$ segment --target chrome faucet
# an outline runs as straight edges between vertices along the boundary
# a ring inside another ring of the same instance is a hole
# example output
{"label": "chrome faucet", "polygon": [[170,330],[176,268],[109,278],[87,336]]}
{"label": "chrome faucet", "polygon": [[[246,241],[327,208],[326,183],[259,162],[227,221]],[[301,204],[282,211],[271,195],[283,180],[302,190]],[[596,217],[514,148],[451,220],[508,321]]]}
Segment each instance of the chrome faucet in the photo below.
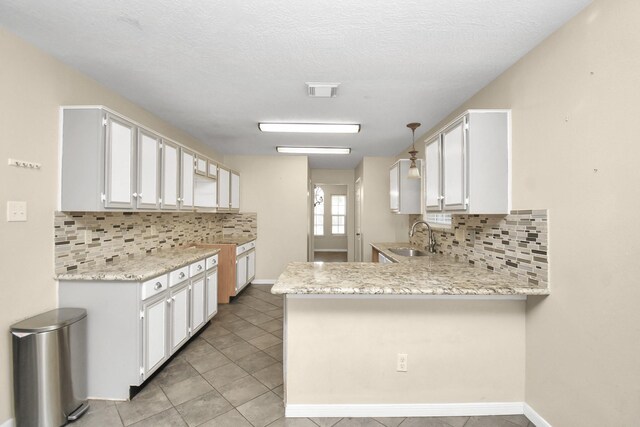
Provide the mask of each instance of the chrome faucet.
{"label": "chrome faucet", "polygon": [[420,224],[422,224],[426,226],[428,230],[428,251],[431,253],[436,253],[436,245],[437,245],[433,231],[430,225],[426,221],[422,220],[417,220],[419,221],[414,222],[411,227],[409,233],[409,237],[414,237],[416,227]]}

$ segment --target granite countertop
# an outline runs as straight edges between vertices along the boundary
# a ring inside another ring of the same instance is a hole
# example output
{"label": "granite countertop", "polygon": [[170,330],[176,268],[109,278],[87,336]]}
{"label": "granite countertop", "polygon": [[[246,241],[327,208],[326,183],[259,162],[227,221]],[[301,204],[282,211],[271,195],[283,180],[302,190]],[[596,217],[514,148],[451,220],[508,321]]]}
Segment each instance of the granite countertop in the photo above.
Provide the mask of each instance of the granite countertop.
{"label": "granite countertop", "polygon": [[257,237],[254,235],[233,235],[229,236],[223,236],[213,237],[196,242],[196,245],[206,245],[223,244],[242,245],[251,241],[256,240]]}
{"label": "granite countertop", "polygon": [[160,250],[150,254],[136,255],[108,264],[89,267],[81,270],[58,274],[55,279],[62,280],[105,281],[145,281],[194,262],[218,253],[220,249],[194,247],[194,246]]}
{"label": "granite countertop", "polygon": [[372,246],[397,263],[392,264],[366,263],[290,263],[278,279],[272,289],[273,294],[347,294],[424,295],[549,295],[548,288],[523,284],[508,275],[489,271],[458,261],[454,257],[436,254],[420,257],[404,257],[388,252],[390,248],[409,247],[424,250],[408,243],[377,243]]}

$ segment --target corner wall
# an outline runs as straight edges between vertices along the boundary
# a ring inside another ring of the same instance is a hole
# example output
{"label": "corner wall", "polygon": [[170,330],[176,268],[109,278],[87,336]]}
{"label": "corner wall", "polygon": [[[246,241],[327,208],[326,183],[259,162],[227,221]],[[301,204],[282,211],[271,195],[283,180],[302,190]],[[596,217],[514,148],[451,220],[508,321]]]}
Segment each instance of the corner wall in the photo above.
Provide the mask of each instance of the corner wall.
{"label": "corner wall", "polygon": [[307,262],[307,235],[309,218],[307,193],[308,189],[308,160],[306,156],[225,156],[225,164],[241,173],[240,207],[242,212],[256,212],[258,219],[258,235],[256,253],[256,280],[276,280],[289,262],[298,261]]}
{"label": "corner wall", "polygon": [[[221,158],[198,141],[113,92],[4,30],[0,28],[0,56],[2,60],[0,71],[0,156],[2,166],[0,170],[0,211],[5,212],[6,201],[26,201],[28,207],[27,222],[7,222],[3,212],[0,222],[2,277],[0,284],[0,328],[2,332],[0,344],[0,424],[13,417],[11,340],[8,331],[10,325],[20,320],[57,307],[57,286],[54,280],[54,212],[56,208],[58,172],[59,110],[60,105],[104,105],[215,158]],[[42,164],[40,171],[7,166],[7,158],[38,162]]]}
{"label": "corner wall", "polygon": [[636,218],[640,208],[638,188],[640,177],[637,118],[640,114],[640,31],[640,2],[633,0],[597,0],[494,81],[462,105],[426,136],[467,108],[511,108],[513,133],[513,209],[549,209],[549,260],[551,295],[545,298],[529,298],[527,306],[526,402],[553,426],[636,426],[640,417],[640,312],[638,308],[640,267],[640,224]]}

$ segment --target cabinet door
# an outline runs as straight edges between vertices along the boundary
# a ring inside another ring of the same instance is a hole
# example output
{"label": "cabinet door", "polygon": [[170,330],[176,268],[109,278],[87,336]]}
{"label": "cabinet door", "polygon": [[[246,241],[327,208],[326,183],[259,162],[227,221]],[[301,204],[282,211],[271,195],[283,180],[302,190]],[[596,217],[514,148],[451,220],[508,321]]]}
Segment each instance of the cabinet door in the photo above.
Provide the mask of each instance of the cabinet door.
{"label": "cabinet door", "polygon": [[231,185],[230,189],[231,193],[230,198],[230,208],[239,210],[240,204],[240,174],[233,172],[231,172]]}
{"label": "cabinet door", "polygon": [[107,116],[106,142],[105,187],[105,207],[112,208],[134,208],[134,187],[133,183],[135,159],[135,153],[134,149],[135,141],[135,132],[134,125],[124,120],[108,115]]}
{"label": "cabinet door", "polygon": [[159,160],[161,138],[149,132],[139,129],[138,134],[138,156],[137,207],[141,209],[157,209],[159,206],[159,191],[160,187]]}
{"label": "cabinet door", "polygon": [[194,154],[186,149],[181,148],[181,181],[180,189],[181,187],[180,202],[180,208],[185,209],[191,209],[194,205],[193,199],[194,191]]}
{"label": "cabinet door", "polygon": [[189,314],[189,307],[190,303],[189,298],[189,292],[187,283],[171,291],[171,353],[173,353],[180,348],[181,345],[188,340],[189,336],[190,319]]}
{"label": "cabinet door", "polygon": [[466,164],[465,121],[462,119],[456,122],[443,133],[442,152],[443,164],[443,187],[444,203],[443,208],[446,210],[462,210],[466,209]]}
{"label": "cabinet door", "polygon": [[228,210],[230,205],[230,174],[229,170],[221,167],[219,167],[218,174],[218,206],[219,210]]}
{"label": "cabinet door", "polygon": [[251,282],[255,277],[256,257],[255,249],[247,255],[247,283]]}
{"label": "cabinet door", "polygon": [[196,157],[195,168],[195,173],[206,176],[208,171],[207,168],[208,163],[207,159],[202,157],[202,156],[197,155]]}
{"label": "cabinet door", "polygon": [[205,278],[203,274],[202,277],[192,280],[191,289],[191,332],[193,333],[199,329],[205,322]]}
{"label": "cabinet door", "polygon": [[164,140],[162,150],[162,201],[161,205],[163,209],[178,209],[178,194],[179,172],[178,145]]}
{"label": "cabinet door", "polygon": [[400,167],[399,163],[395,163],[391,168],[389,172],[390,193],[390,210],[393,212],[398,212],[400,208],[400,202],[399,179],[399,171]]}
{"label": "cabinet door", "polygon": [[235,286],[236,293],[242,289],[246,285],[247,281],[247,255],[242,255],[237,258],[236,263],[236,288]]}
{"label": "cabinet door", "polygon": [[425,203],[427,211],[433,212],[442,210],[441,174],[441,143],[440,134],[437,137],[426,143],[425,148]]}
{"label": "cabinet door", "polygon": [[208,161],[208,171],[207,175],[210,177],[215,178],[217,178],[217,172],[218,168],[217,164],[211,161]]}
{"label": "cabinet door", "polygon": [[143,331],[144,336],[143,341],[144,374],[146,378],[167,359],[167,323],[168,306],[164,295],[160,298],[144,304],[143,309],[143,322],[144,326]]}
{"label": "cabinet door", "polygon": [[207,273],[206,280],[206,301],[207,299],[206,312],[207,320],[211,319],[217,312],[217,308],[218,276],[217,267],[211,271]]}

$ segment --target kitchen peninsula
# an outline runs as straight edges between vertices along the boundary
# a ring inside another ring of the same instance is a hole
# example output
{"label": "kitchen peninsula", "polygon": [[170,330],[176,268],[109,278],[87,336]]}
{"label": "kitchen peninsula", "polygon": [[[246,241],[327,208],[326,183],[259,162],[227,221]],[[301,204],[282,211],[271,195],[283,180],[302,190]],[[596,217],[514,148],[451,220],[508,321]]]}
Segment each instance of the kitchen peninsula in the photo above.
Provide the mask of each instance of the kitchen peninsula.
{"label": "kitchen peninsula", "polygon": [[[362,263],[291,263],[276,282],[271,292],[286,295],[285,316],[285,403],[287,416],[387,416],[523,414],[525,362],[525,301],[528,296],[548,295],[548,288],[521,283],[508,275],[489,271],[445,255],[431,255],[423,257],[403,257],[388,251],[394,247],[412,247],[407,243],[372,245],[394,264]],[[406,354],[406,365],[397,363]]]}

